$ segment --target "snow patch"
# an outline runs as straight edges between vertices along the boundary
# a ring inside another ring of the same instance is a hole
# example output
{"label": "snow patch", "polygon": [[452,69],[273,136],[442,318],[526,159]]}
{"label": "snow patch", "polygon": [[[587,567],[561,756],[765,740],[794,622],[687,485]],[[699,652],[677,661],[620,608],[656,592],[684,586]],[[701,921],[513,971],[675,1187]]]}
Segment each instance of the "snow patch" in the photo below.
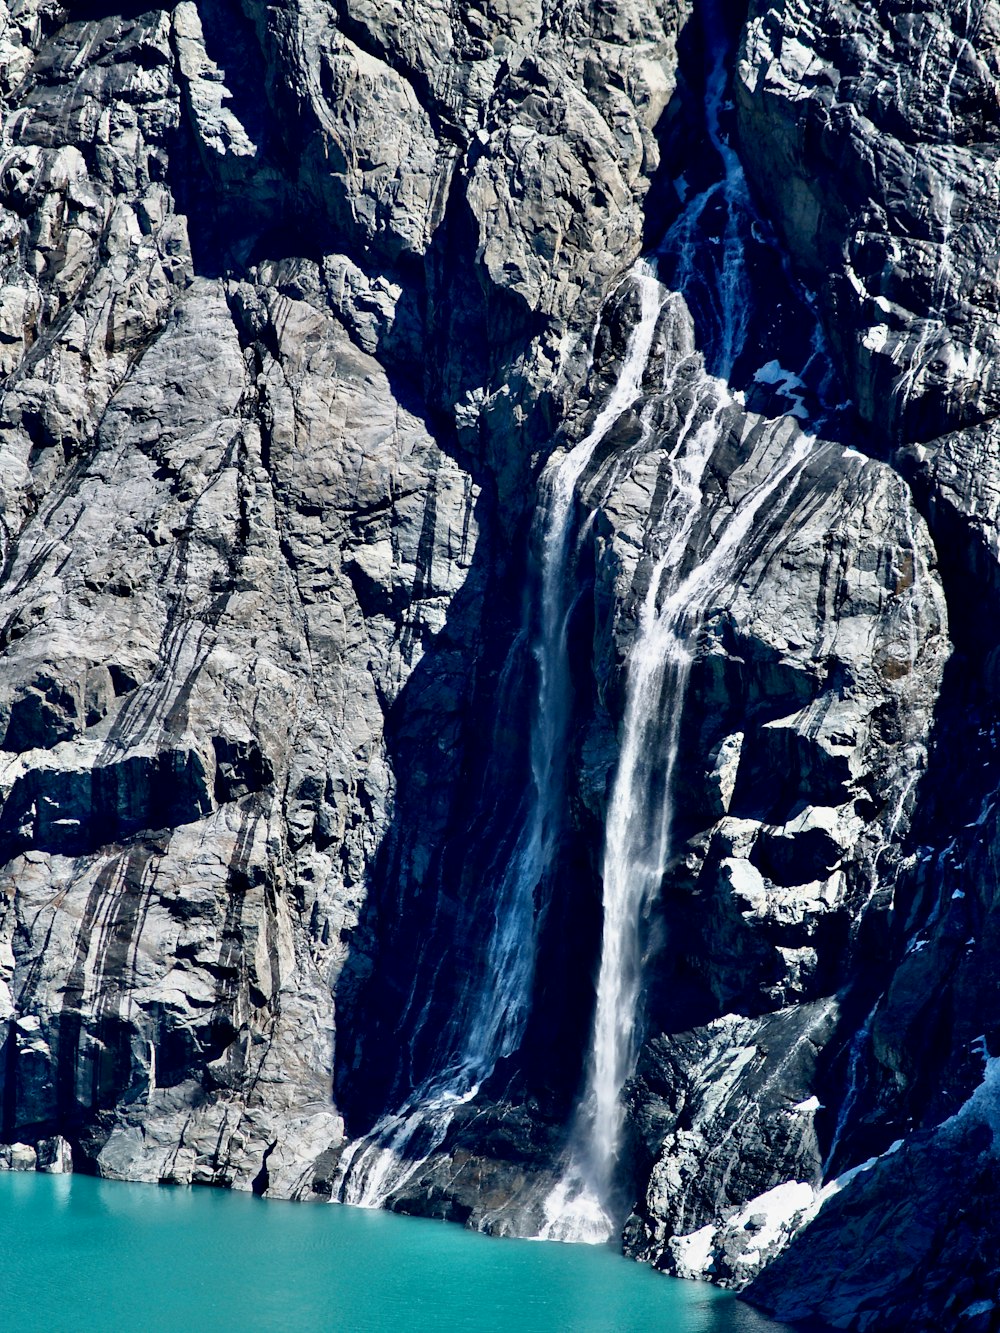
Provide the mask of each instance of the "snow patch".
{"label": "snow patch", "polygon": [[[872,1169],[882,1160],[899,1150],[904,1141],[898,1139],[885,1152],[850,1169],[820,1188],[804,1182],[792,1181],[779,1185],[750,1200],[732,1217],[718,1225],[708,1224],[685,1236],[675,1236],[667,1242],[673,1261],[673,1271],[680,1277],[699,1279],[723,1276],[741,1287],[778,1255],[798,1232],[812,1222],[826,1202],[845,1188],[858,1176]],[[820,1103],[814,1096],[790,1109],[810,1112],[819,1109]]]}
{"label": "snow patch", "polygon": [[[742,1265],[756,1264],[771,1247],[788,1239],[793,1232],[814,1214],[817,1194],[812,1186],[803,1182],[789,1182],[773,1188],[749,1202],[729,1225],[745,1230],[750,1229],[754,1234],[754,1246],[739,1258]],[[808,1219],[799,1215],[810,1212]]]}
{"label": "snow patch", "polygon": [[711,1223],[686,1236],[675,1237],[669,1242],[678,1275],[689,1278],[699,1278],[708,1276],[714,1262],[715,1227]]}
{"label": "snow patch", "polygon": [[755,372],[754,379],[755,383],[772,386],[792,402],[788,415],[804,419],[808,419],[808,412],[804,400],[805,384],[798,375],[782,367],[778,360],[772,359]]}
{"label": "snow patch", "polygon": [[674,1237],[667,1242],[674,1261],[674,1270],[679,1276],[696,1279],[719,1274],[720,1268],[727,1268],[740,1286],[755,1275],[765,1263],[776,1256],[798,1230],[814,1217],[820,1205],[818,1193],[808,1183],[791,1181],[775,1187],[750,1201],[735,1215],[718,1227],[709,1224],[686,1236]]}
{"label": "snow patch", "polygon": [[1000,1057],[994,1057],[985,1053],[985,1038],[980,1038],[974,1046],[982,1043],[979,1047],[983,1055],[985,1068],[983,1080],[953,1117],[943,1122],[943,1126],[959,1123],[968,1118],[978,1119],[986,1123],[996,1134],[1000,1129]]}
{"label": "snow patch", "polygon": [[996,1308],[996,1302],[988,1299],[983,1299],[972,1304],[962,1311],[959,1316],[960,1319],[972,1318],[989,1312]]}
{"label": "snow patch", "polygon": [[814,1112],[822,1108],[822,1105],[817,1097],[814,1095],[807,1099],[794,1105],[790,1109],[795,1112],[805,1113]]}

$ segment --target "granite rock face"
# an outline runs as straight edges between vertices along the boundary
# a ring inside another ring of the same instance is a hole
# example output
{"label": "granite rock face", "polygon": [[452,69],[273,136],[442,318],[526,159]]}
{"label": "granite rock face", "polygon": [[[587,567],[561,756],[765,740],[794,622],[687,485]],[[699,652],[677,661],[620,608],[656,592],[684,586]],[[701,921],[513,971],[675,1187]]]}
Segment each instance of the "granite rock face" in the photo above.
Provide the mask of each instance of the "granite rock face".
{"label": "granite rock face", "polygon": [[343,1141],[343,1120],[334,1101],[334,994],[349,951],[353,984],[376,964],[377,940],[366,916],[375,861],[390,832],[400,765],[427,800],[413,861],[425,863],[449,816],[479,656],[484,601],[511,559],[500,530],[523,523],[533,456],[579,379],[598,306],[641,247],[642,199],[658,155],[652,131],[672,90],[675,36],[683,14],[624,6],[605,18],[430,7],[417,18],[401,9],[179,4],[167,9],[14,5],[3,9],[3,494],[2,841],[4,869],[5,1138],[69,1135],[78,1164],[128,1178],[211,1181],[287,1194]]}
{"label": "granite rock face", "polygon": [[0,810],[1,1167],[228,1185],[278,1196],[372,1202],[514,1234],[566,1234],[584,1160],[627,1252],[666,1271],[745,1287],[767,1309],[851,1328],[989,1328],[996,1291],[992,1073],[1000,1023],[995,987],[1000,449],[996,397],[1000,13],[989,0],[862,4],[587,3],[186,0],[169,6],[0,4]]}

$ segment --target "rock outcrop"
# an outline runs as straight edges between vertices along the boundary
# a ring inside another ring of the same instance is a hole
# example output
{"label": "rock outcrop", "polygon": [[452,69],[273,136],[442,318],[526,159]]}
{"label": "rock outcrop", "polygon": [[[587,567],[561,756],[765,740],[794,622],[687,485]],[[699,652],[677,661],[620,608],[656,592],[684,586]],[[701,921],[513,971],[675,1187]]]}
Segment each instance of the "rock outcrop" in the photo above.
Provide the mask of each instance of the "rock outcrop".
{"label": "rock outcrop", "polygon": [[524,1235],[620,1228],[627,1252],[666,1271],[741,1287],[769,1311],[844,1327],[989,1329],[997,1290],[993,1086],[1000,1018],[995,990],[1000,441],[997,431],[997,149],[1000,144],[1000,13],[991,0],[653,3],[233,0],[68,5],[0,4],[0,877],[1,1167],[217,1184],[284,1197],[359,1200]]}

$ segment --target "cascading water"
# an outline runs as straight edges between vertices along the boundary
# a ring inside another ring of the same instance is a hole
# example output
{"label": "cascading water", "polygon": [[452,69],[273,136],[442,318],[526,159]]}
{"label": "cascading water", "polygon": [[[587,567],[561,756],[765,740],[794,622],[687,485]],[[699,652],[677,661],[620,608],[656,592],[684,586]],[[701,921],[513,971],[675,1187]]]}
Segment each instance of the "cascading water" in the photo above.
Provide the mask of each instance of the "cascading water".
{"label": "cascading water", "polygon": [[577,1117],[569,1168],[546,1202],[545,1238],[597,1242],[609,1239],[613,1229],[613,1177],[623,1128],[622,1090],[634,1067],[638,1045],[638,1003],[642,979],[644,923],[664,877],[671,855],[672,796],[683,708],[693,657],[692,640],[710,597],[721,584],[761,508],[801,466],[813,448],[815,436],[801,434],[769,477],[747,493],[702,561],[682,577],[683,559],[703,508],[702,478],[715,445],[719,413],[728,405],[723,396],[711,418],[694,434],[683,460],[675,464],[675,491],[663,526],[668,545],[655,565],[641,613],[636,643],[630,655],[621,748],[607,814],[603,866],[604,921],[596,1004],[586,1090]]}
{"label": "cascading water", "polygon": [[[751,306],[747,298],[744,235],[752,215],[748,188],[739,158],[723,136],[721,117],[728,80],[727,47],[713,3],[702,3],[701,14],[706,40],[715,55],[705,85],[706,124],[709,140],[722,165],[723,175],[706,189],[690,199],[659,247],[671,268],[671,286],[682,294],[702,328],[712,332],[704,351],[707,371],[727,381],[745,340]],[[717,244],[705,244],[707,216],[715,207],[724,210],[725,221]]]}
{"label": "cascading water", "polygon": [[573,515],[577,486],[601,441],[639,396],[658,321],[666,296],[651,263],[640,259],[630,275],[640,294],[639,318],[630,336],[620,373],[611,394],[586,437],[547,467],[540,482],[541,498],[535,521],[540,534],[540,628],[535,649],[538,672],[538,697],[532,720],[532,766],[535,789],[534,834],[539,843],[539,868],[547,864],[552,832],[563,808],[565,741],[569,718],[570,685],[566,627],[572,603],[568,579]]}
{"label": "cascading water", "polygon": [[[702,614],[764,504],[797,471],[813,447],[815,435],[801,434],[761,483],[749,489],[699,562],[684,572],[706,502],[702,481],[717,440],[721,414],[736,404],[727,384],[746,340],[750,308],[744,240],[752,221],[749,194],[739,159],[723,137],[720,120],[727,83],[726,50],[714,5],[704,4],[701,13],[714,59],[706,80],[706,127],[723,169],[722,177],[689,201],[660,246],[661,268],[695,314],[701,335],[706,376],[695,404],[676,436],[671,452],[672,492],[653,542],[660,547],[640,614],[637,638],[629,657],[621,747],[606,818],[602,871],[604,919],[595,1009],[585,1091],[576,1115],[565,1172],[545,1202],[544,1238],[596,1242],[607,1240],[614,1230],[614,1177],[624,1121],[621,1094],[637,1060],[645,923],[670,861],[673,789],[684,700],[693,659],[692,642]],[[690,426],[707,397],[715,400],[714,412],[695,430]],[[724,208],[725,225],[712,231],[707,219]]]}
{"label": "cascading water", "polygon": [[[639,636],[630,659],[622,748],[608,812],[604,861],[605,925],[597,997],[590,1082],[594,1105],[592,1139],[599,1186],[607,1190],[618,1147],[622,1120],[620,1093],[636,1057],[636,1013],[642,962],[640,924],[662,882],[671,850],[672,795],[684,699],[693,658],[691,640],[707,601],[723,577],[761,507],[799,467],[812,449],[814,437],[802,434],[777,470],[745,497],[705,559],[680,580],[669,550],[657,565],[643,609]],[[714,442],[702,441],[692,450],[694,466],[703,470]],[[699,511],[693,506],[684,525],[690,530]],[[657,594],[667,583],[669,589],[657,610]]]}
{"label": "cascading water", "polygon": [[383,1117],[367,1136],[351,1145],[341,1159],[337,1195],[345,1203],[377,1208],[406,1185],[443,1142],[459,1108],[473,1099],[500,1059],[519,1048],[527,1019],[534,973],[538,889],[553,858],[562,818],[570,692],[567,627],[572,604],[569,571],[576,487],[602,440],[639,395],[665,293],[651,264],[640,260],[629,275],[639,292],[640,309],[615,386],[585,439],[550,463],[542,477],[533,531],[538,567],[537,633],[533,650],[538,682],[531,726],[532,789],[510,857],[495,887],[493,926],[481,977],[469,996],[449,1053],[439,1070],[414,1091],[399,1111]]}

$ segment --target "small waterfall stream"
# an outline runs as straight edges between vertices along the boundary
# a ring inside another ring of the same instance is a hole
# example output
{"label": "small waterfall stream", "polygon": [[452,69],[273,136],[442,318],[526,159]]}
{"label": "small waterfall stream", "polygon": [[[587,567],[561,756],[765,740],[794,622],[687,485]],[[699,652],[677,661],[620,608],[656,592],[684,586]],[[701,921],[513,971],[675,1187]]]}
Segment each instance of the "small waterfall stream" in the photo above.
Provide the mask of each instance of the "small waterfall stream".
{"label": "small waterfall stream", "polygon": [[863,1061],[870,1042],[872,1026],[883,996],[880,996],[852,1040],[849,1051],[846,1090],[838,1112],[837,1121],[822,1168],[822,1176],[824,1180],[828,1178],[840,1143],[862,1091],[864,1071]]}
{"label": "small waterfall stream", "polygon": [[[671,263],[671,287],[682,293],[703,329],[712,331],[704,350],[707,372],[727,381],[746,338],[751,307],[747,286],[744,235],[753,216],[749,192],[740,160],[724,136],[721,121],[729,75],[727,60],[729,49],[714,0],[703,0],[699,12],[712,58],[705,85],[706,128],[710,142],[722,166],[722,176],[689,200],[663,240],[659,250]],[[709,212],[717,207],[725,211],[725,221],[720,236],[705,244]]]}
{"label": "small waterfall stream", "polygon": [[640,394],[643,376],[650,356],[658,319],[667,297],[650,262],[639,259],[629,275],[640,293],[639,317],[630,335],[619,376],[607,401],[586,437],[548,465],[540,481],[540,500],[535,519],[540,568],[540,627],[534,651],[538,669],[538,695],[532,718],[531,747],[535,797],[532,822],[533,841],[539,845],[538,870],[547,864],[553,834],[562,815],[565,772],[565,742],[568,729],[571,691],[567,643],[568,620],[573,601],[569,566],[577,486],[599,445]]}

